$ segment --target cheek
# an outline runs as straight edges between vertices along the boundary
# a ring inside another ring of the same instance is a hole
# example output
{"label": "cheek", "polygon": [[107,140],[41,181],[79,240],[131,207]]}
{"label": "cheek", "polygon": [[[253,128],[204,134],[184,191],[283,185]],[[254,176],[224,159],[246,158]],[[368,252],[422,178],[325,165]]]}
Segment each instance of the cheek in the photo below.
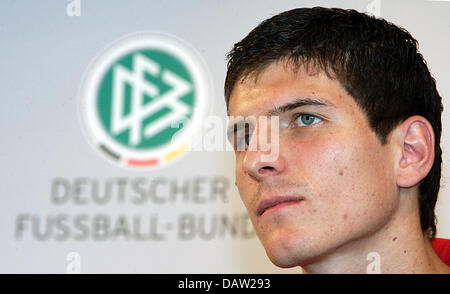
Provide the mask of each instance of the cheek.
{"label": "cheek", "polygon": [[[335,139],[330,135],[322,138],[304,139],[292,140],[286,144],[285,152],[283,154],[286,158],[286,162],[288,162],[288,172],[290,177],[296,177],[300,180],[308,184],[314,191],[323,192],[329,188],[335,191],[345,183],[347,178],[351,176],[351,169],[354,164],[353,162],[355,159],[352,155],[353,151],[351,146],[347,143]],[[317,195],[322,196],[329,195],[329,192],[324,195]]]}
{"label": "cheek", "polygon": [[304,181],[313,192],[311,203],[316,207],[324,221],[350,223],[357,221],[365,215],[382,213],[387,206],[391,206],[394,200],[392,192],[395,188],[393,174],[387,167],[391,165],[385,151],[378,142],[374,142],[374,137],[361,135],[345,136],[341,134],[330,134],[328,136],[309,140],[299,140],[287,148],[290,154],[286,154],[290,163],[291,174]]}

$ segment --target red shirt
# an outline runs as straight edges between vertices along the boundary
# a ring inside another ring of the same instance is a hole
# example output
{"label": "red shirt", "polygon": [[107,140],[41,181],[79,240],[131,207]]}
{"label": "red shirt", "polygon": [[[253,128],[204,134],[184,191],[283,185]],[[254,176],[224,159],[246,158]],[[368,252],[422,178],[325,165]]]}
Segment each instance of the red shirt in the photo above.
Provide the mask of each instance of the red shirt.
{"label": "red shirt", "polygon": [[448,266],[450,266],[450,241],[449,239],[435,238],[432,243],[432,245],[437,254],[444,263]]}

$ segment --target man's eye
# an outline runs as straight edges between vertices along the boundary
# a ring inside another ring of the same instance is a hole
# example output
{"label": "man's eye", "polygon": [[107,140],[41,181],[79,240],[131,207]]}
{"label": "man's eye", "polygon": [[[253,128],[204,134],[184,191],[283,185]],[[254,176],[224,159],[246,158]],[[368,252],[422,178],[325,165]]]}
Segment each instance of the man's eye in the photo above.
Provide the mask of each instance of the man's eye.
{"label": "man's eye", "polygon": [[246,134],[242,134],[238,137],[237,142],[236,150],[239,151],[244,151],[248,149],[250,142],[250,134],[248,133],[244,133]]}
{"label": "man's eye", "polygon": [[318,123],[322,121],[322,119],[314,115],[310,114],[299,114],[295,119],[293,123],[293,127],[300,126],[305,126],[312,125]]}
{"label": "man's eye", "polygon": [[248,148],[248,147],[250,143],[250,136],[251,135],[247,134],[244,136],[244,140],[246,148]]}
{"label": "man's eye", "polygon": [[254,128],[247,124],[243,127],[239,128],[236,127],[235,129],[233,143],[234,149],[237,151],[246,151],[248,148],[250,144],[251,137],[254,130]]}

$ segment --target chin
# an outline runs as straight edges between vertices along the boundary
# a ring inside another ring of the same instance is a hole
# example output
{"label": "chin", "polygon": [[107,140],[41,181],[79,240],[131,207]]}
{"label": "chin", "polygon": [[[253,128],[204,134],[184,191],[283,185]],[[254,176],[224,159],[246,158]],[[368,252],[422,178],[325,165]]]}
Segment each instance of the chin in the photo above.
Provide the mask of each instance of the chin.
{"label": "chin", "polygon": [[299,236],[291,235],[285,235],[277,234],[277,236],[272,236],[269,240],[262,241],[267,255],[273,264],[281,268],[290,268],[298,266],[305,266],[315,261],[321,254],[317,250],[314,250],[312,244],[314,244],[310,238],[303,238]]}
{"label": "chin", "polygon": [[268,252],[266,252],[271,262],[276,266],[282,268],[292,268],[297,266],[301,266],[298,263],[293,260],[292,256],[288,256],[284,255],[284,256],[279,255],[275,255],[271,254]]}

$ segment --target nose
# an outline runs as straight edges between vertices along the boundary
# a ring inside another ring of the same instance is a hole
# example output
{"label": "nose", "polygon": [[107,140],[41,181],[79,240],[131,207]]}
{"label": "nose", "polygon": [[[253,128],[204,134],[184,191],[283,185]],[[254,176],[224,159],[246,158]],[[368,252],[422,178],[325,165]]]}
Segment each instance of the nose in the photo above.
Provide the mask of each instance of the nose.
{"label": "nose", "polygon": [[[262,151],[257,144],[255,145],[259,147],[254,150],[248,149],[244,155],[243,162],[243,167],[246,172],[251,176],[259,181],[263,180],[266,177],[275,176],[281,173],[285,170],[286,166],[286,162],[280,149],[276,157],[266,155],[271,153],[271,149]],[[253,134],[250,140],[257,140],[257,135]],[[254,142],[250,142],[251,146]]]}

